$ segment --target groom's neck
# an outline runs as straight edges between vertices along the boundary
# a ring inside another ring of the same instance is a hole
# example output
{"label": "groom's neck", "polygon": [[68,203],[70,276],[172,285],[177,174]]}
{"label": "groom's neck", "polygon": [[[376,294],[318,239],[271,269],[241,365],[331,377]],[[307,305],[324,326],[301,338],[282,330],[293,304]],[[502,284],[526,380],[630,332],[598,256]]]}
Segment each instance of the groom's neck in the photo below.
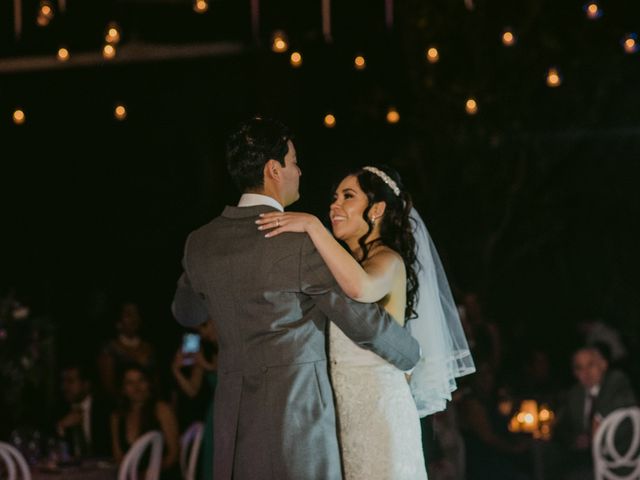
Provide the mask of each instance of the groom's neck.
{"label": "groom's neck", "polygon": [[266,187],[246,190],[244,193],[264,195],[272,198],[282,205],[285,206],[283,202],[282,196],[278,190],[268,185],[264,186]]}

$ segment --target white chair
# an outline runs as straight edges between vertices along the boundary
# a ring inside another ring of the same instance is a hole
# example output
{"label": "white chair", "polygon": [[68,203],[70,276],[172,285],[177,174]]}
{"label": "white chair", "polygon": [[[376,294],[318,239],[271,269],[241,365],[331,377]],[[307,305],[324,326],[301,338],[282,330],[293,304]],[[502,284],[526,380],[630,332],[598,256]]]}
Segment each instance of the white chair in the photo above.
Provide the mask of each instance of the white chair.
{"label": "white chair", "polygon": [[183,480],[195,480],[199,456],[202,439],[203,437],[204,427],[202,422],[193,422],[190,426],[183,434],[181,437],[180,465]]}
{"label": "white chair", "polygon": [[12,445],[4,442],[0,442],[0,460],[4,461],[7,467],[8,480],[31,480],[31,473],[24,457],[19,450]]}
{"label": "white chair", "polygon": [[145,480],[155,480],[159,479],[161,469],[163,442],[162,432],[154,430],[146,433],[136,440],[126,453],[119,467],[118,476],[118,480],[138,480],[138,467],[141,457],[150,446],[151,452],[149,463],[146,472]]}
{"label": "white chair", "polygon": [[[592,446],[594,465],[595,480],[640,480],[640,408],[636,407],[617,409],[605,417],[594,435]],[[630,443],[626,452],[618,452],[616,445],[616,434],[621,424],[628,418],[632,425]]]}

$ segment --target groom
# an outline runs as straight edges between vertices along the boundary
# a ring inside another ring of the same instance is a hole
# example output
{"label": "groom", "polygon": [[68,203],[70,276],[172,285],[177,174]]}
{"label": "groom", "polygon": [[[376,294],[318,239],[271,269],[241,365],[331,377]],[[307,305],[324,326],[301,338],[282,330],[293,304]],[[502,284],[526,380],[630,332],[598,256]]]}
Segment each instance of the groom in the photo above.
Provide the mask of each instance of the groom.
{"label": "groom", "polygon": [[186,242],[183,262],[184,272],[179,281],[173,304],[174,315],[182,325],[190,327],[203,323],[209,315],[215,322],[219,338],[218,381],[215,398],[214,430],[215,434],[214,475],[215,480],[329,480],[342,479],[332,392],[328,377],[325,347],[325,332],[328,318],[356,343],[374,351],[402,370],[411,369],[419,360],[419,346],[413,338],[377,305],[354,302],[343,294],[306,234],[289,233],[267,240],[254,223],[260,213],[280,210],[298,200],[300,171],[291,137],[286,127],[274,120],[254,118],[245,123],[230,137],[227,147],[227,164],[230,175],[243,193],[237,207],[227,206],[220,216],[190,234]]}

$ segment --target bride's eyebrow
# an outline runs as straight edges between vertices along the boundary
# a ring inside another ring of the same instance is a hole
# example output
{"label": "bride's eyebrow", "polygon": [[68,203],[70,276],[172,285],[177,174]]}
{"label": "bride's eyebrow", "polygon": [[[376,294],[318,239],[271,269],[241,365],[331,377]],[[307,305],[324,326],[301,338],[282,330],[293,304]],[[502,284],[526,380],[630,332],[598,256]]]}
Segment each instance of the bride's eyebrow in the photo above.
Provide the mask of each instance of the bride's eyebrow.
{"label": "bride's eyebrow", "polygon": [[345,193],[351,193],[355,194],[357,192],[351,188],[347,187],[346,189],[345,187],[342,191],[343,195]]}

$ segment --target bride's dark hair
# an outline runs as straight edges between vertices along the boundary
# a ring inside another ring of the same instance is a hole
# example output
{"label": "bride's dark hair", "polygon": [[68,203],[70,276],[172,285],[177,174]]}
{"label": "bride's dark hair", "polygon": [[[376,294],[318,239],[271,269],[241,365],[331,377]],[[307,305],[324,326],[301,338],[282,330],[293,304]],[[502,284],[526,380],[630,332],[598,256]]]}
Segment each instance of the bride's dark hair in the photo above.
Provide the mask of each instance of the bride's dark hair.
{"label": "bride's dark hair", "polygon": [[[356,178],[360,187],[368,198],[368,204],[363,213],[363,217],[368,226],[368,230],[358,241],[362,251],[362,256],[359,260],[360,264],[366,260],[372,247],[379,242],[383,244],[400,254],[404,262],[407,275],[406,290],[407,300],[405,314],[405,319],[411,319],[416,317],[415,307],[417,303],[418,285],[416,266],[416,247],[410,215],[413,205],[411,197],[404,189],[400,176],[395,170],[385,165],[376,165],[377,168],[394,180],[401,193],[397,196],[390,186],[385,183],[381,177],[367,170],[360,169],[352,173]],[[373,226],[369,216],[369,212],[373,204],[382,201],[386,202],[386,207],[380,223],[380,239],[372,241],[367,240],[373,230]]]}

